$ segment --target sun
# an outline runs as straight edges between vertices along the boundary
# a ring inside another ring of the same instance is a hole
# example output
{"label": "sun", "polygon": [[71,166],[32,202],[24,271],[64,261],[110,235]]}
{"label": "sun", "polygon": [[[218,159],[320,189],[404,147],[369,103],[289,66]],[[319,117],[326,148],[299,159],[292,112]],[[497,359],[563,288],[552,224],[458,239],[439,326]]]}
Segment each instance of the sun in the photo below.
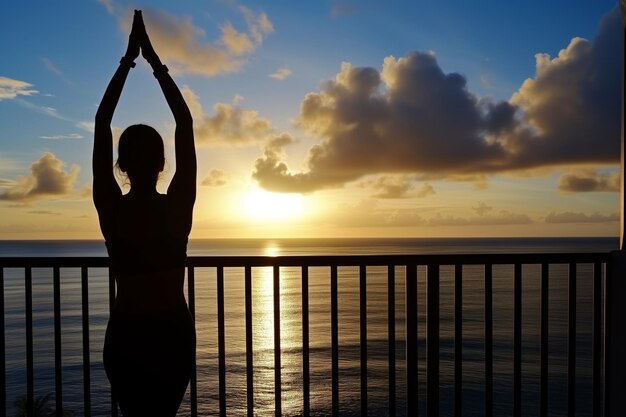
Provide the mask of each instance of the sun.
{"label": "sun", "polygon": [[303,197],[299,194],[274,193],[265,191],[260,189],[255,189],[246,193],[244,200],[244,212],[247,217],[254,220],[277,221],[290,220],[301,216],[303,212]]}

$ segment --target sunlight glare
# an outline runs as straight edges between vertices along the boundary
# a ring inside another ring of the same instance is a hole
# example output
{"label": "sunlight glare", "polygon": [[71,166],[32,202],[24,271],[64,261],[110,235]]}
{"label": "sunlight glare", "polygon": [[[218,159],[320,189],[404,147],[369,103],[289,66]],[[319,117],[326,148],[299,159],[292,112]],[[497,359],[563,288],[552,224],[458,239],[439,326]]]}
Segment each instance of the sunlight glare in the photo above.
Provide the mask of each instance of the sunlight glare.
{"label": "sunlight glare", "polygon": [[299,194],[272,193],[259,189],[255,189],[248,192],[245,197],[244,207],[245,215],[249,218],[256,220],[286,220],[301,216],[303,209],[303,197]]}

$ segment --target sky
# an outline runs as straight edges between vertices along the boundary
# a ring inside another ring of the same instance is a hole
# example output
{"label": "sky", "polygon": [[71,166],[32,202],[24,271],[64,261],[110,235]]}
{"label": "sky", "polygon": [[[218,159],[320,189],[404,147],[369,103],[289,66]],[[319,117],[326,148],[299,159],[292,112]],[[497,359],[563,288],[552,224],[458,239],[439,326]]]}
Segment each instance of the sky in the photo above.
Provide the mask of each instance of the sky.
{"label": "sky", "polygon": [[[198,167],[197,197],[191,238],[572,236],[615,236],[619,234],[619,158],[623,25],[615,0],[532,0],[290,1],[183,0],[179,1],[66,0],[3,2],[0,13],[0,239],[102,239],[91,197],[91,160],[94,118],[100,100],[125,51],[134,9],[141,9],[152,43],[184,95],[193,115]],[[148,65],[140,56],[130,73],[112,123],[114,139],[129,125],[145,122],[162,134],[166,147],[166,165],[156,188],[164,194],[175,170],[173,147],[174,120]],[[128,192],[123,176],[118,177],[121,186]]]}

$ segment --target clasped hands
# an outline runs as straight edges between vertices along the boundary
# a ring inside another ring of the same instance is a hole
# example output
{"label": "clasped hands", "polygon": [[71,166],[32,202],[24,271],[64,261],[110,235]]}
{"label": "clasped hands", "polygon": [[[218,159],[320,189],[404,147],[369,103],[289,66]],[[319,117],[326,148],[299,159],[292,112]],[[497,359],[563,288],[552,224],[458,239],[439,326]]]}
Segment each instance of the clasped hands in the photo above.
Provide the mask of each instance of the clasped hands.
{"label": "clasped hands", "polygon": [[131,32],[129,36],[129,41],[125,57],[132,62],[139,56],[140,49],[143,56],[153,68],[162,66],[161,62],[150,42],[144,23],[141,10],[135,10]]}

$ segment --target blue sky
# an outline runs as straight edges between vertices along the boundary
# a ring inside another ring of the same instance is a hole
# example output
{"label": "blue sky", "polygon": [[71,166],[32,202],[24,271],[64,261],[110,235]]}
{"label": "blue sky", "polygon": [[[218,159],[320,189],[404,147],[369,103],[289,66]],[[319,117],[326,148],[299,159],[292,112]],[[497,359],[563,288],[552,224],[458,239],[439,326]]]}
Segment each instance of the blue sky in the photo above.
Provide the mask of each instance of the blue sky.
{"label": "blue sky", "polygon": [[[192,237],[329,236],[617,235],[618,194],[615,189],[617,138],[607,126],[619,119],[614,96],[621,87],[612,78],[621,68],[621,48],[606,49],[622,42],[607,28],[602,43],[596,41],[601,20],[617,7],[615,1],[516,1],[474,0],[251,2],[221,0],[130,2],[116,0],[74,2],[9,2],[0,7],[0,122],[0,238],[98,238],[97,218],[90,199],[92,124],[97,105],[126,47],[128,22],[135,7],[144,10],[148,32],[193,109],[199,162],[199,194]],[[129,77],[113,123],[116,132],[133,123],[149,123],[162,132],[171,159],[172,118],[149,68],[141,59]],[[433,108],[421,102],[401,113],[403,87],[415,83],[416,92],[426,91]],[[608,86],[576,74],[587,58],[607,80]],[[411,71],[428,65],[443,74],[441,88]],[[562,103],[585,102],[568,113],[556,98],[571,75],[572,89]],[[511,112],[506,127],[483,127],[504,113]],[[453,126],[479,129],[461,143]],[[170,161],[158,188],[164,190],[175,167]],[[416,162],[402,161],[404,146],[413,147]],[[551,60],[573,44],[564,55],[576,68]],[[536,54],[548,54],[541,59],[547,75],[539,79]],[[356,89],[376,84],[368,96],[358,96]],[[455,73],[463,77],[463,86],[444,76]],[[442,126],[424,127],[419,120],[435,120]],[[534,139],[539,142],[535,157],[527,150]],[[568,131],[566,113],[580,134]],[[324,157],[312,157],[314,149],[324,151]],[[342,122],[355,132],[339,131]],[[418,118],[420,108],[429,114],[426,119]],[[571,43],[578,36],[587,42]]]}

